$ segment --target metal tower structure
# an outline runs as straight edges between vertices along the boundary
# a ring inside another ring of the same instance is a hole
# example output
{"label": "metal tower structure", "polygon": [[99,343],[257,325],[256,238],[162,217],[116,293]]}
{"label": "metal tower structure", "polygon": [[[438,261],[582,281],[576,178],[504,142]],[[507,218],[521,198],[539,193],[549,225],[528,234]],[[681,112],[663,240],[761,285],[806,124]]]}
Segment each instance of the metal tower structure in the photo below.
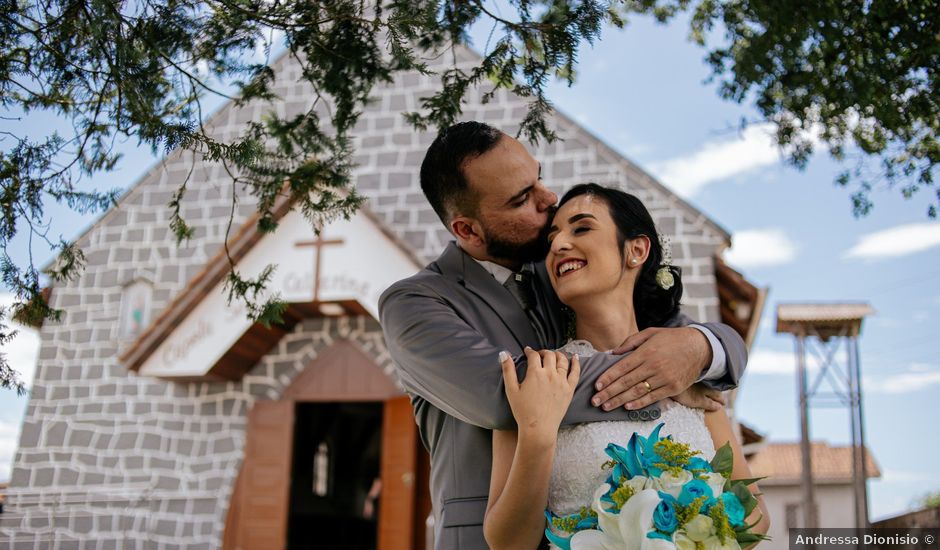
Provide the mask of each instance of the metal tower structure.
{"label": "metal tower structure", "polygon": [[[844,407],[849,409],[852,449],[856,528],[868,527],[868,507],[865,438],[858,339],[864,317],[875,312],[867,303],[792,303],[777,305],[776,332],[793,334],[795,338],[797,363],[798,397],[800,412],[803,498],[804,504],[803,516],[805,529],[819,527],[814,487],[809,427],[809,407]],[[808,354],[815,359],[812,380],[807,360]],[[844,362],[839,360],[839,349],[844,348]]]}

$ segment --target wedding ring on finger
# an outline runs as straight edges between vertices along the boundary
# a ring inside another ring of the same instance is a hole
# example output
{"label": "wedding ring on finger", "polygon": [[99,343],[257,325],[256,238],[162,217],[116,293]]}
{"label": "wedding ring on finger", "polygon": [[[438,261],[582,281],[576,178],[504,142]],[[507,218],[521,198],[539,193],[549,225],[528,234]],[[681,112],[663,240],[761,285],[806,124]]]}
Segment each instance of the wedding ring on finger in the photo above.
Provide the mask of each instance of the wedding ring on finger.
{"label": "wedding ring on finger", "polygon": [[652,388],[649,382],[645,380],[644,379],[643,383],[646,389],[647,394],[651,393],[652,392]]}

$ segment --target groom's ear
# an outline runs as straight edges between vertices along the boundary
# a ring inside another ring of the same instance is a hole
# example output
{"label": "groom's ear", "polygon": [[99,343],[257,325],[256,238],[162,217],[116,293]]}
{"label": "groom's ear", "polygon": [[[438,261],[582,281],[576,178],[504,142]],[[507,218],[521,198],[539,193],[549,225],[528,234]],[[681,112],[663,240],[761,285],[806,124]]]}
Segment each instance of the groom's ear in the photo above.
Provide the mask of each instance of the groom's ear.
{"label": "groom's ear", "polygon": [[464,216],[456,216],[450,223],[451,230],[459,242],[476,247],[484,245],[483,241],[481,228],[479,224],[475,219]]}

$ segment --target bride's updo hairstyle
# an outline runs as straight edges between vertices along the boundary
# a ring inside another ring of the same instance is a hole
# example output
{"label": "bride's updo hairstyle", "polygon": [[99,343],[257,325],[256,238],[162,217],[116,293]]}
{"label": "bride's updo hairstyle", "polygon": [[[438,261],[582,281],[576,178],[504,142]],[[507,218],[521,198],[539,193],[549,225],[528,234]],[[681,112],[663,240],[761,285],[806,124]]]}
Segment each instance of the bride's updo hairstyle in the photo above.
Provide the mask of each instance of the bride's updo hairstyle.
{"label": "bride's updo hairstyle", "polygon": [[622,262],[626,261],[624,254],[624,245],[628,239],[646,236],[650,239],[649,255],[643,265],[635,285],[633,298],[637,325],[640,330],[650,327],[663,325],[678,313],[683,289],[681,281],[681,270],[674,265],[664,266],[673,274],[674,284],[668,289],[664,289],[657,284],[656,275],[658,270],[663,267],[663,252],[658,233],[650,213],[638,198],[618,189],[601,186],[595,183],[587,183],[574,186],[563,196],[559,203],[559,208],[567,202],[581,195],[589,195],[597,197],[605,201],[610,215],[616,225],[619,250]]}

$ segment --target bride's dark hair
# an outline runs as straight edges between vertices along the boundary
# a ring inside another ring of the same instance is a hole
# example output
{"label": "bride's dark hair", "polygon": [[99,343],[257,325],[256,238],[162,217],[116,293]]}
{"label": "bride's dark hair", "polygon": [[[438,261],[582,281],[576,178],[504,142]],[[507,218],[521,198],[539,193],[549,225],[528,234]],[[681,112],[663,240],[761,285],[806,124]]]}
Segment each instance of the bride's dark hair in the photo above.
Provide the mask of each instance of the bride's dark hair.
{"label": "bride's dark hair", "polygon": [[[643,203],[635,196],[615,188],[604,187],[594,183],[587,183],[574,186],[560,200],[558,207],[578,196],[585,195],[595,196],[606,201],[610,215],[616,227],[621,261],[625,261],[624,252],[624,245],[627,240],[646,235],[650,241],[650,250],[647,260],[643,265],[635,286],[633,298],[637,325],[640,330],[650,327],[663,325],[678,313],[683,289],[681,279],[681,270],[674,265],[663,266],[663,251],[653,219]],[[656,280],[657,271],[664,266],[671,272],[675,283],[668,289],[661,288]]]}

